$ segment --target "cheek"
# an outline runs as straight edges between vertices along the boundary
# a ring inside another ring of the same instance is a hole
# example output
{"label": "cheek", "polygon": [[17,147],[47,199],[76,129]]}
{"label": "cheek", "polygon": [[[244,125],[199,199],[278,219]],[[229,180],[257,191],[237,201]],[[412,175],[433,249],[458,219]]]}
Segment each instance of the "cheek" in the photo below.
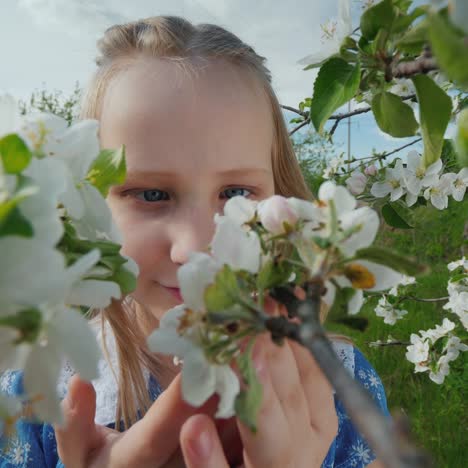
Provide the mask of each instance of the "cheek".
{"label": "cheek", "polygon": [[132,210],[122,210],[114,204],[110,203],[112,213],[115,221],[123,237],[122,249],[122,253],[131,257],[138,265],[140,269],[140,277],[144,277],[149,274],[154,275],[154,271],[156,266],[163,263],[164,258],[168,257],[169,248],[166,239],[164,226],[149,217],[136,216]]}

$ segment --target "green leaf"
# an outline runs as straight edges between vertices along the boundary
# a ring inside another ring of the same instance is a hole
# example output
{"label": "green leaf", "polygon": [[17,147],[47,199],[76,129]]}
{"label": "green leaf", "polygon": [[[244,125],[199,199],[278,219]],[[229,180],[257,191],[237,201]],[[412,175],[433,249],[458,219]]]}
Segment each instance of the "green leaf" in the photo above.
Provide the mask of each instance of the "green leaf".
{"label": "green leaf", "polygon": [[407,104],[402,101],[401,97],[389,92],[383,92],[375,95],[372,101],[372,110],[379,128],[384,132],[394,137],[399,138],[413,136],[416,132],[418,128],[418,124],[415,118],[412,108]]}
{"label": "green leaf", "polygon": [[397,9],[392,4],[392,0],[384,0],[369,8],[362,14],[360,22],[360,28],[364,37],[370,40],[374,39],[380,29],[384,29],[391,33],[393,23],[398,13]]}
{"label": "green leaf", "polygon": [[21,172],[29,165],[32,155],[29,149],[23,140],[17,134],[10,134],[0,139],[0,156],[2,160],[5,172],[12,174],[16,174]]}
{"label": "green leaf", "polygon": [[432,51],[440,67],[445,75],[467,91],[468,89],[468,43],[464,37],[459,33],[449,21],[448,18],[440,14],[434,14],[429,17],[429,33]]}
{"label": "green leaf", "polygon": [[452,109],[452,102],[449,96],[429,77],[421,74],[411,77],[415,86],[420,109],[420,119],[421,129],[424,145],[424,151],[423,158],[426,168],[439,159],[441,154],[443,145],[445,132],[451,117]]}
{"label": "green leaf", "polygon": [[133,273],[132,273],[123,266],[116,270],[113,275],[109,277],[106,281],[112,281],[118,284],[120,288],[122,296],[126,295],[132,292],[136,289],[136,278]]}
{"label": "green leaf", "polygon": [[427,266],[419,264],[417,261],[405,256],[400,255],[393,251],[388,249],[377,247],[368,247],[357,251],[354,258],[357,259],[367,260],[378,264],[385,265],[396,271],[403,273],[409,276],[417,276],[428,272]]}
{"label": "green leaf", "polygon": [[222,270],[218,272],[215,278],[215,282],[206,288],[204,296],[206,307],[209,312],[218,312],[229,308],[235,305],[240,294],[240,290],[238,285],[236,276],[232,269],[227,265],[225,265]]}
{"label": "green leaf", "polygon": [[428,10],[427,6],[419,6],[414,9],[411,13],[407,14],[400,14],[395,20],[392,27],[392,33],[396,34],[401,33],[408,29],[408,28],[416,19],[425,14]]}
{"label": "green leaf", "polygon": [[314,93],[311,106],[310,117],[313,124],[317,131],[322,132],[324,124],[334,111],[353,98],[359,87],[360,75],[360,64],[353,66],[349,64],[341,58],[331,58],[324,63],[320,69],[314,85]]}
{"label": "green leaf", "polygon": [[382,215],[386,223],[390,226],[395,228],[404,229],[413,229],[414,227],[411,220],[412,216],[412,212],[409,208],[404,206],[403,203],[393,202],[389,202],[382,207]]}
{"label": "green leaf", "polygon": [[31,225],[27,219],[23,217],[21,213],[18,209],[18,205],[26,198],[33,195],[38,192],[38,187],[33,184],[31,179],[20,174],[16,176],[17,178],[17,185],[15,190],[11,197],[0,203],[0,235],[18,235],[28,237],[33,236],[33,230]]}
{"label": "green leaf", "polygon": [[356,292],[354,288],[348,287],[339,287],[336,283],[336,289],[334,301],[327,315],[327,319],[337,322],[343,318],[348,316],[348,304]]}
{"label": "green leaf", "polygon": [[401,51],[405,52],[411,55],[419,54],[422,50],[425,45],[429,42],[429,24],[427,20],[422,21],[414,27],[408,30],[402,38],[396,43],[396,47]]}
{"label": "green leaf", "polygon": [[125,145],[120,148],[115,150],[111,149],[103,149],[99,154],[92,164],[86,177],[87,180],[98,189],[103,196],[106,197],[110,187],[114,185],[124,184],[126,174]]}
{"label": "green leaf", "polygon": [[262,403],[262,386],[257,377],[253,363],[252,354],[253,341],[251,341],[246,352],[237,357],[237,364],[241,375],[246,386],[238,395],[235,402],[235,411],[238,418],[255,433],[257,430],[256,424],[258,412]]}
{"label": "green leaf", "polygon": [[458,124],[454,142],[456,148],[458,160],[460,167],[468,167],[468,108],[464,108],[460,113],[458,119]]}
{"label": "green leaf", "polygon": [[32,226],[28,219],[24,217],[18,207],[15,206],[9,211],[7,216],[0,223],[0,237],[12,235],[16,236],[25,237],[31,237],[35,234]]}
{"label": "green leaf", "polygon": [[11,315],[0,317],[0,327],[9,327],[14,328],[19,331],[19,336],[15,344],[26,342],[31,343],[35,342],[41,330],[43,315],[38,309],[31,308],[20,311],[14,315]]}
{"label": "green leaf", "polygon": [[277,263],[272,260],[268,260],[265,264],[262,269],[259,273],[257,279],[257,285],[258,289],[269,289],[287,282],[288,278],[292,275],[293,269],[291,265],[288,265],[284,262]]}

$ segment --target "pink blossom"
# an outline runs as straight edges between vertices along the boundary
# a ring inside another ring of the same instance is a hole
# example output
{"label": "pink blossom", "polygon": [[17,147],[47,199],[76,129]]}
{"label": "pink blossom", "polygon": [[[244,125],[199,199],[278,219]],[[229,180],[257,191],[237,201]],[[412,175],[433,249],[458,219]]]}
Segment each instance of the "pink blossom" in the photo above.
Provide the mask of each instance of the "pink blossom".
{"label": "pink blossom", "polygon": [[297,222],[299,218],[296,212],[284,197],[277,195],[275,195],[259,203],[257,211],[261,222],[267,230],[274,234],[281,234],[285,232],[285,223],[292,226]]}

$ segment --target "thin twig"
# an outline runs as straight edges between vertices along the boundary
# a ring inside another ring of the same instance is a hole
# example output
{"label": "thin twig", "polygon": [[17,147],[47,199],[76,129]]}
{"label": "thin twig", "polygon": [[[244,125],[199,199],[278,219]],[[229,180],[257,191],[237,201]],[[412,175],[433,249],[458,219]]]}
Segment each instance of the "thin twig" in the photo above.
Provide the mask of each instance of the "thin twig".
{"label": "thin twig", "polygon": [[311,122],[309,121],[311,120],[307,119],[296,127],[291,131],[289,133],[290,137],[291,136],[295,133],[300,129]]}
{"label": "thin twig", "polygon": [[281,106],[283,109],[288,110],[297,114],[305,118],[308,118],[309,114],[308,112],[304,111],[302,111],[293,107],[286,105],[281,105]]}
{"label": "thin twig", "polygon": [[[370,112],[373,109],[369,106],[370,107],[360,108],[349,112],[331,115],[327,120],[333,120],[335,121],[329,133],[331,137],[335,132],[341,120],[358,115]],[[296,132],[301,128],[310,122],[310,112],[305,111],[286,105],[281,105],[282,109],[288,110],[302,116],[305,120],[299,125],[295,128],[289,133],[290,136]],[[416,97],[415,93],[410,95],[401,97],[402,101],[411,100]]]}
{"label": "thin twig", "polygon": [[357,428],[370,444],[379,459],[387,468],[420,468],[428,466],[427,457],[419,450],[411,445],[406,438],[402,440],[400,434],[393,430],[391,421],[384,416],[378,408],[369,393],[350,376],[337,356],[319,320],[322,287],[320,283],[312,283],[307,288],[307,297],[297,305],[297,309],[293,314],[297,314],[302,320],[302,324],[292,323],[283,316],[277,317],[269,317],[265,323],[275,340],[286,337],[298,342],[308,349],[335,390],[338,397]]}
{"label": "thin twig", "polygon": [[412,300],[420,302],[438,302],[445,301],[449,299],[449,296],[437,298],[420,298],[413,296],[402,296],[401,298],[402,302],[404,300]]}
{"label": "thin twig", "polygon": [[[362,158],[354,158],[350,160],[344,160],[344,164],[357,162],[368,161],[366,160],[374,161],[383,160],[392,155],[400,151],[421,141],[422,141],[422,138],[418,138],[389,152]],[[343,172],[345,173],[340,173],[340,175],[345,175],[349,172]]]}
{"label": "thin twig", "polygon": [[377,347],[396,346],[407,346],[411,344],[410,342],[406,342],[394,340],[395,341],[380,342],[382,341],[370,342],[366,342],[369,346],[373,347]]}

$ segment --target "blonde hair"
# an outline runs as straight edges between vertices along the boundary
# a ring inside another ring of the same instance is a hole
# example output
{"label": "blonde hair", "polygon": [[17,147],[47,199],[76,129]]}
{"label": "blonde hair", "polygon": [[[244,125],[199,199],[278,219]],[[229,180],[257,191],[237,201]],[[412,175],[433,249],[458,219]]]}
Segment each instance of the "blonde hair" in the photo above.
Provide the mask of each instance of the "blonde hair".
{"label": "blonde hair", "polygon": [[[130,66],[136,60],[143,58],[170,58],[179,63],[190,63],[199,58],[211,60],[223,60],[252,74],[263,89],[271,106],[274,131],[274,139],[272,147],[272,166],[276,193],[288,197],[310,198],[311,194],[304,180],[291,143],[279,103],[271,85],[271,75],[265,64],[265,58],[256,54],[254,50],[229,31],[212,24],[195,25],[184,19],[172,16],[159,16],[110,27],[98,42],[99,55],[96,61],[98,67],[83,98],[80,118],[100,119],[104,97],[109,84],[116,75]],[[102,320],[102,327],[106,320],[115,334],[119,363],[118,390],[119,394],[116,412],[116,429],[120,428],[118,422],[122,420],[125,428],[137,421],[138,410],[142,416],[151,403],[142,369],[147,369],[157,378],[161,371],[161,363],[146,347],[145,333],[148,326],[139,326],[136,317],[136,309],[123,302],[114,302],[106,309],[98,312]]]}

